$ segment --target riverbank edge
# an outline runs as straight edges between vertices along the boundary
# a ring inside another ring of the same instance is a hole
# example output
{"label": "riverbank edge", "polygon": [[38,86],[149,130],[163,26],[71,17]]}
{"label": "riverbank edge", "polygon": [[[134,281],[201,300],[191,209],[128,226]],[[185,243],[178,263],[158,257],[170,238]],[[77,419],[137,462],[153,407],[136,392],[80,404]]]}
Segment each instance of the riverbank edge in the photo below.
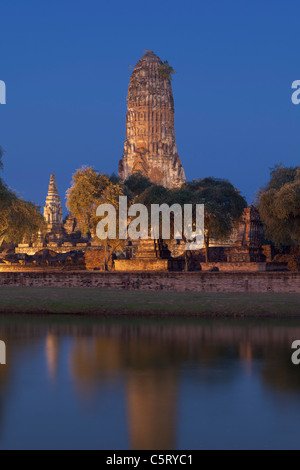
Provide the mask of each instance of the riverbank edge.
{"label": "riverbank edge", "polygon": [[31,312],[20,310],[0,309],[0,315],[22,315],[27,316],[31,315],[44,316],[60,315],[67,316],[74,316],[81,317],[79,316],[100,317],[104,318],[106,317],[115,318],[119,317],[138,318],[145,317],[152,318],[150,317],[161,318],[192,318],[215,319],[252,319],[256,320],[263,319],[295,319],[300,319],[300,313],[290,314],[274,314],[270,312],[265,312],[252,314],[248,313],[225,312],[203,312],[199,313],[193,312],[181,312],[171,313],[163,310],[154,312],[146,311],[140,311],[139,313],[127,310],[113,311],[109,311],[104,310],[83,312],[63,312],[47,310],[41,310],[37,309]]}
{"label": "riverbank edge", "polygon": [[147,317],[162,316],[166,317],[239,318],[300,318],[300,293],[225,293],[146,291],[100,289],[59,287],[0,287],[0,315],[14,314],[39,315],[78,315],[112,317],[122,316]]}

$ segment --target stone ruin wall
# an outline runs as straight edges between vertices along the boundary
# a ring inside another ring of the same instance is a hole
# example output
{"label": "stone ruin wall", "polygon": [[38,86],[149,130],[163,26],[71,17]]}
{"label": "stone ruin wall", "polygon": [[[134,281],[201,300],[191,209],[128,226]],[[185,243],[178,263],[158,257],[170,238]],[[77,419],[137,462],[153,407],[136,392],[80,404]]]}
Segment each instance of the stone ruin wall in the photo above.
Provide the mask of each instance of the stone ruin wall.
{"label": "stone ruin wall", "polygon": [[52,272],[27,272],[23,270],[22,272],[0,272],[0,286],[61,287],[73,287],[78,288],[83,287],[113,289],[123,289],[157,291],[182,292],[246,292],[267,292],[300,293],[300,272],[242,272],[194,272],[186,273],[152,272],[146,273],[136,272],[132,273],[112,272],[61,272],[57,270]]}

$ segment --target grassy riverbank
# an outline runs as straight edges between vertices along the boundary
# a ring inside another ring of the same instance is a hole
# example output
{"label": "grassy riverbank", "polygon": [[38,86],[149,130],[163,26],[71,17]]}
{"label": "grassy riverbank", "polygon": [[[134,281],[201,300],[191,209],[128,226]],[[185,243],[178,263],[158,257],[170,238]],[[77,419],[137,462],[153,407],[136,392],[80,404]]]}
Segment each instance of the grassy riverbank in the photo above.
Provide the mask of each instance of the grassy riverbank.
{"label": "grassy riverbank", "polygon": [[0,313],[36,313],[55,314],[59,313],[70,314],[132,314],[136,315],[141,314],[192,315],[241,316],[256,317],[260,316],[283,317],[300,316],[300,294],[272,293],[208,293],[116,290],[112,290],[85,288],[62,288],[0,287]]}

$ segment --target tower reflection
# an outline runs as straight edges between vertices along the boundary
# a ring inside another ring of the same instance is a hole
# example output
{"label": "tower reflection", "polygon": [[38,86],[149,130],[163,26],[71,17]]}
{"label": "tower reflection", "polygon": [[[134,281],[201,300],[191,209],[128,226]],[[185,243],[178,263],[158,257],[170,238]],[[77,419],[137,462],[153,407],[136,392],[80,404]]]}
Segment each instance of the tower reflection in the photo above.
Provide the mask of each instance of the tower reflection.
{"label": "tower reflection", "polygon": [[[3,413],[7,408],[10,388],[18,386],[17,393],[22,394],[22,369],[28,371],[30,362],[34,358],[36,370],[41,374],[40,384],[43,380],[43,372],[40,368],[46,366],[48,380],[55,383],[55,400],[66,393],[60,388],[65,377],[71,378],[71,401],[75,401],[77,411],[81,402],[89,403],[92,411],[96,400],[109,397],[110,390],[114,391],[111,404],[117,399],[123,401],[122,413],[126,409],[127,419],[119,422],[120,428],[126,426],[128,440],[132,449],[174,449],[178,447],[179,410],[185,397],[181,387],[183,383],[191,385],[194,391],[222,393],[222,388],[247,374],[251,383],[252,375],[259,379],[263,387],[276,393],[280,400],[290,394],[298,395],[300,391],[299,369],[291,363],[291,343],[296,338],[300,338],[300,322],[277,323],[238,321],[208,321],[187,319],[179,321],[129,319],[117,320],[97,319],[93,320],[69,319],[57,321],[16,319],[0,320],[0,336],[7,344],[7,366],[0,366],[0,436],[3,429]],[[99,428],[105,426],[100,414],[96,422]],[[40,353],[43,359],[35,361]],[[68,379],[63,386],[70,384]],[[104,389],[107,395],[101,395]],[[30,389],[30,395],[35,392]]]}

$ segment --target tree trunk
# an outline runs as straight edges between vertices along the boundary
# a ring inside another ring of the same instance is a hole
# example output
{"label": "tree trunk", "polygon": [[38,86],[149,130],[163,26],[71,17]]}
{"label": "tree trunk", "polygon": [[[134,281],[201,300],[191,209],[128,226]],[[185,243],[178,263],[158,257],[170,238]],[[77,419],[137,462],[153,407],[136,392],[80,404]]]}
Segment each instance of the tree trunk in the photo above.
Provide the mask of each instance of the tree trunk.
{"label": "tree trunk", "polygon": [[108,252],[108,247],[106,242],[105,244],[105,249],[104,264],[105,271],[106,271],[110,270],[108,268],[108,261],[109,257]]}
{"label": "tree trunk", "polygon": [[185,258],[184,271],[187,272],[188,270],[188,261],[187,252],[185,249]]}
{"label": "tree trunk", "polygon": [[209,261],[209,238],[207,235],[205,238],[204,236],[205,252],[205,260],[207,264]]}

